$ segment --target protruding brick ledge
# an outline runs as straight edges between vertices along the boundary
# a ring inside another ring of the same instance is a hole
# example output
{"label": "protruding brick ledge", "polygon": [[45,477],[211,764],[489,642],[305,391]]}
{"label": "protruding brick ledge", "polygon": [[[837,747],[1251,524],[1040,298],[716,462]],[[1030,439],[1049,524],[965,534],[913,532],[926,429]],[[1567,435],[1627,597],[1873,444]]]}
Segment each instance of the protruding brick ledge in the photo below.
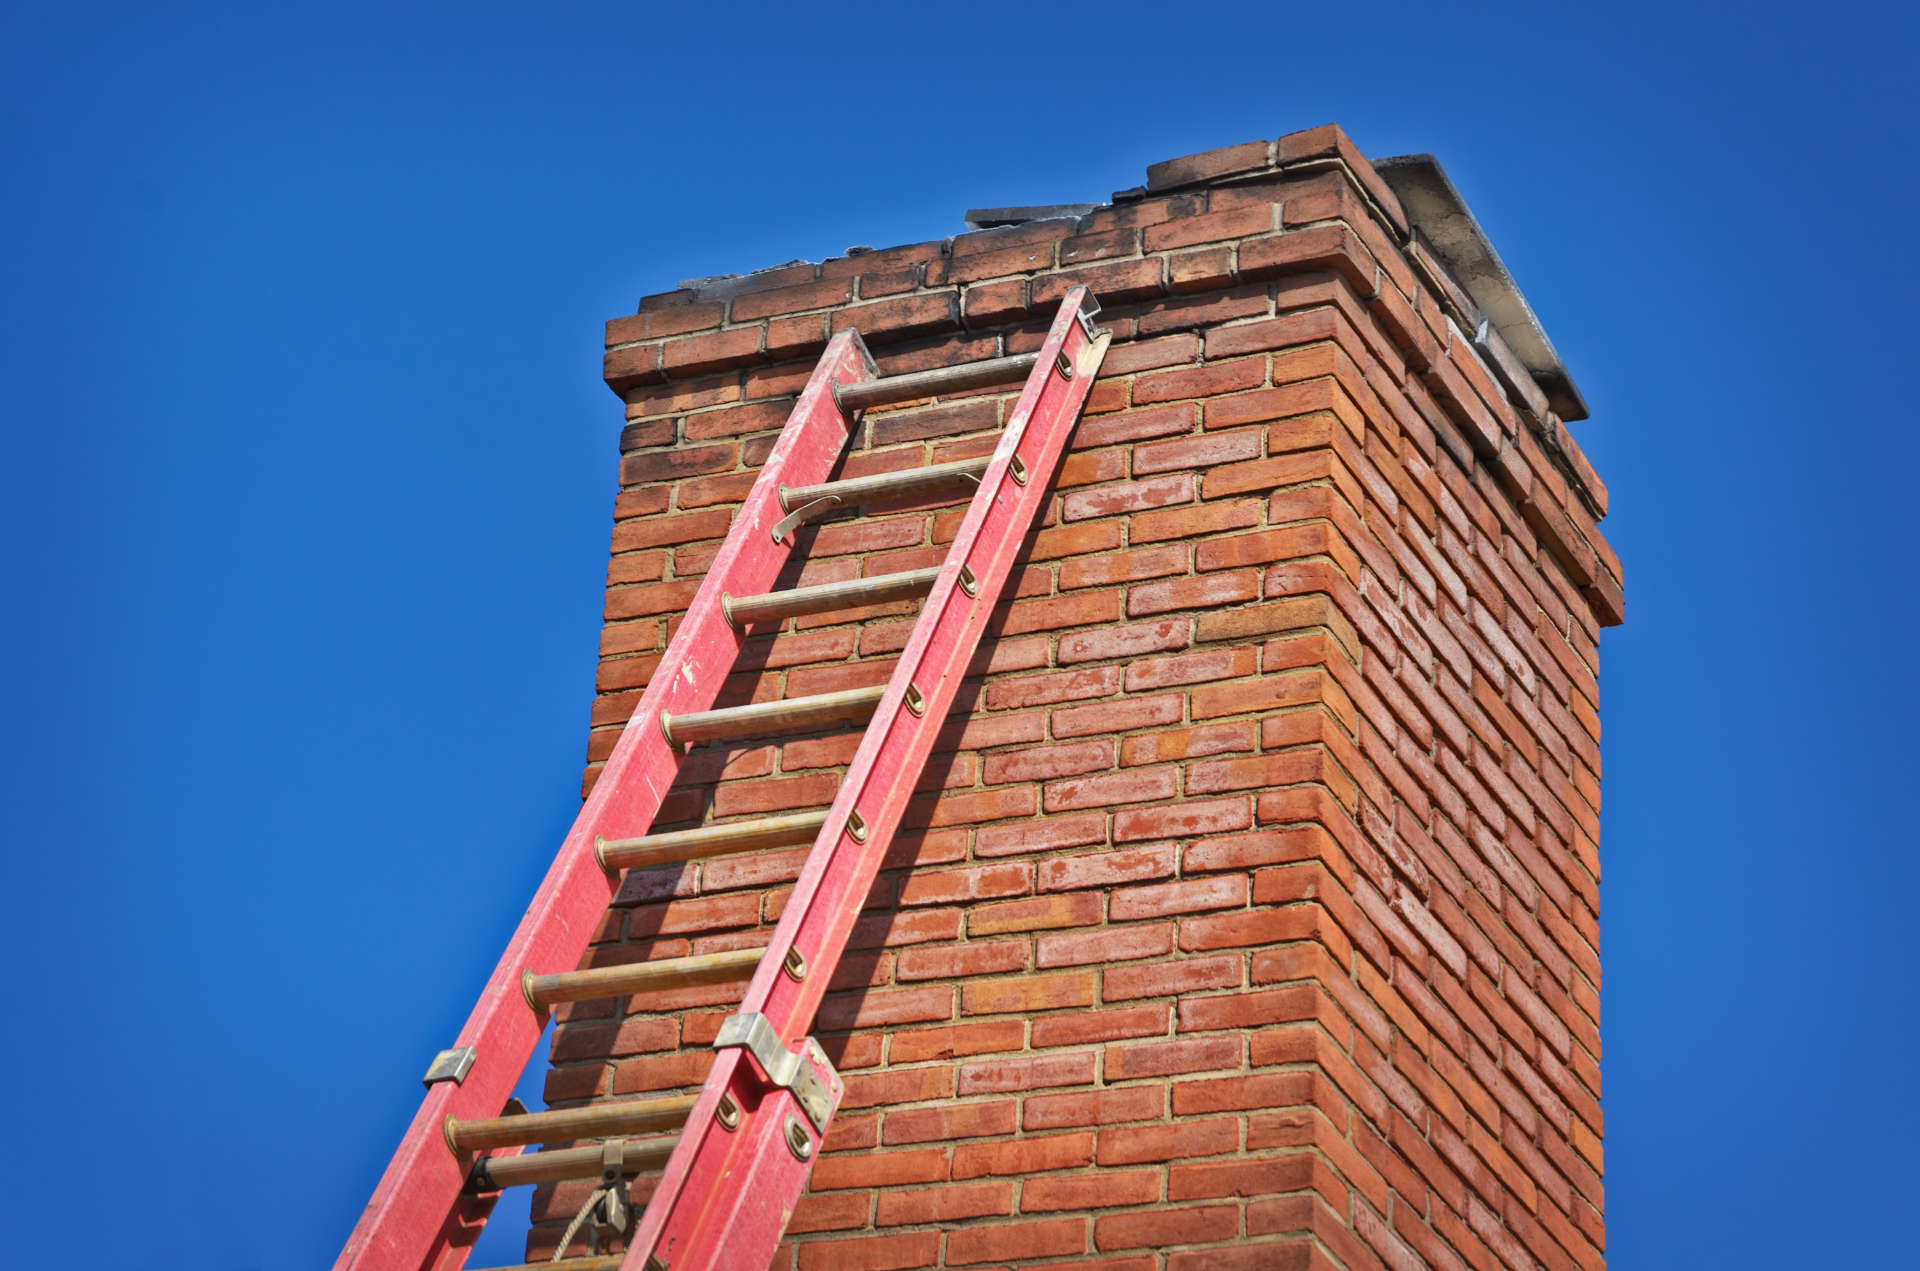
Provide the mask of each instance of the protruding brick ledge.
{"label": "protruding brick ledge", "polygon": [[[970,232],[943,240],[857,253],[819,263],[795,262],[744,276],[694,280],[676,291],[643,297],[637,314],[608,323],[605,378],[641,414],[658,415],[662,402],[718,404],[733,385],[751,389],[756,371],[816,355],[833,332],[854,325],[878,352],[918,339],[944,341],[958,333],[1001,333],[1009,350],[1038,337],[1021,327],[1049,311],[1070,284],[1085,283],[1126,327],[1120,339],[1149,337],[1261,312],[1272,281],[1300,273],[1333,271],[1384,330],[1445,415],[1425,429],[1467,471],[1489,473],[1583,593],[1602,626],[1624,620],[1621,565],[1597,528],[1607,509],[1607,491],[1543,391],[1409,220],[1393,190],[1337,126],[1327,125],[1265,142],[1251,142],[1154,164],[1146,185],[1087,215]],[[698,457],[662,459],[679,468]]]}

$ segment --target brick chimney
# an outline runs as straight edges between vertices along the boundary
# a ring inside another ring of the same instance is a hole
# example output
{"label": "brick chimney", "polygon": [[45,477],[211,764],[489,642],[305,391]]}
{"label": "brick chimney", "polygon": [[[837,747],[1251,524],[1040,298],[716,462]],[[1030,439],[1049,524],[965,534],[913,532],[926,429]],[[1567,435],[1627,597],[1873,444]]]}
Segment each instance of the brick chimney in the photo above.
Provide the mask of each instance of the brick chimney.
{"label": "brick chimney", "polygon": [[[1565,427],[1586,408],[1523,298],[1438,164],[1425,155],[1369,163],[1336,126],[1165,161],[1107,206],[975,211],[958,237],[684,284],[608,324],[605,379],[627,404],[587,783],[591,784],[830,332],[857,326],[886,374],[1030,350],[1069,284],[1090,287],[1115,338],[1053,495],[815,1026],[849,1091],[775,1265],[787,1269],[1036,1266],[1109,1269],[1601,1267],[1604,1247],[1598,1017],[1598,634],[1622,619],[1621,565],[1597,530],[1607,492]],[[551,1104],[697,1087],[738,985],[561,1007],[546,1095]],[[805,853],[796,849],[631,874],[589,957],[596,965],[764,944]],[[809,618],[749,646],[722,704],[882,684],[907,633],[912,605]],[[827,805],[857,733],[694,753],[657,826]],[[977,393],[870,413],[842,470],[850,476],[985,454],[1011,396]],[[803,583],[935,565],[961,508],[925,501],[805,530]],[[545,1259],[590,1183],[540,1192],[528,1252]]]}

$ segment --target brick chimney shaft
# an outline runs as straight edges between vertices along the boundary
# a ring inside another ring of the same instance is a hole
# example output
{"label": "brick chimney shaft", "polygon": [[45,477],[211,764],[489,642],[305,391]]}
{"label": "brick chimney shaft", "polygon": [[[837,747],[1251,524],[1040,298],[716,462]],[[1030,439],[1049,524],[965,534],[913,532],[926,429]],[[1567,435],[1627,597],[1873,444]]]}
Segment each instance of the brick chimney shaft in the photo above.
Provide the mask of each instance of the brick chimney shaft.
{"label": "brick chimney shaft", "polygon": [[[816,1024],[849,1092],[775,1266],[1168,1268],[1601,1267],[1604,1247],[1598,1017],[1598,635],[1622,619],[1621,566],[1597,529],[1608,495],[1566,428],[1586,407],[1492,248],[1430,157],[1369,162],[1331,126],[1165,162],[1111,205],[917,244],[684,285],[607,324],[606,380],[627,404],[587,783],[591,784],[829,333],[857,326],[887,374],[1031,350],[1067,285],[1088,284],[1116,338],[1054,493]],[[804,853],[782,851],[630,874],[589,958],[599,965],[764,944]],[[546,1095],[552,1104],[697,1086],[736,986],[561,1007]],[[858,737],[849,733],[694,754],[658,825],[826,805]],[[723,703],[883,683],[913,606],[809,617],[750,645]],[[843,469],[850,476],[986,453],[1010,396],[977,393],[869,414]],[[926,501],[805,530],[800,583],[935,565],[960,508]],[[528,1249],[544,1260],[591,1184],[542,1189]]]}

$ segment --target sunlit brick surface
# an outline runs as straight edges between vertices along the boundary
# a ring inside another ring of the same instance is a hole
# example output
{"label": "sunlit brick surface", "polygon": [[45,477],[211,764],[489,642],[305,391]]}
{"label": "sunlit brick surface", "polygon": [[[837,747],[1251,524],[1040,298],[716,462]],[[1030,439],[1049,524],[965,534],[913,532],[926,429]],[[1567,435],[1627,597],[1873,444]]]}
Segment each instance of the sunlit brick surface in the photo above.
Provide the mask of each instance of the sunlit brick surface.
{"label": "sunlit brick surface", "polygon": [[[628,404],[588,779],[591,783],[830,331],[857,325],[887,373],[1031,350],[1067,285],[1089,284],[1116,339],[1061,474],[816,1024],[849,1092],[775,1265],[806,1269],[1021,1265],[1124,1269],[1600,1267],[1603,1261],[1598,1005],[1598,631],[1621,618],[1620,566],[1595,527],[1607,495],[1560,421],[1481,359],[1470,300],[1414,250],[1394,197],[1337,129],[1322,129],[1155,165],[1145,195],[1090,214],[782,269],[651,298],[608,328],[607,378]],[[547,1090],[551,1102],[696,1087],[738,988],[724,986],[562,1007]],[[786,850],[631,874],[590,955],[594,965],[764,944],[805,852]],[[800,619],[748,646],[721,704],[882,684],[915,612],[898,604]],[[858,738],[853,732],[695,752],[657,827],[827,805]],[[796,584],[936,565],[961,505],[923,499],[805,529]],[[977,394],[869,414],[843,476],[985,454],[1011,396]],[[528,1252],[544,1259],[591,1184],[542,1189]]]}

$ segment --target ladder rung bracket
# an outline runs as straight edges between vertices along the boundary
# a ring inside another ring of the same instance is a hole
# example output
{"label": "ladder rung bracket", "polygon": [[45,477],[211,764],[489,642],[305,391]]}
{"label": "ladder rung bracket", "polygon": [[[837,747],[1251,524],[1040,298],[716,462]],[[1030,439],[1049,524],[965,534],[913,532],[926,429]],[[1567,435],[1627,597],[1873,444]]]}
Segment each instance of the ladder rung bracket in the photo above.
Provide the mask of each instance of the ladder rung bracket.
{"label": "ladder rung bracket", "polygon": [[739,629],[756,622],[777,621],[790,617],[837,611],[922,597],[930,591],[940,571],[935,567],[783,590],[756,596],[728,597],[724,605],[730,621]]}
{"label": "ladder rung bracket", "polygon": [[[1075,286],[1065,297],[891,678],[761,962],[740,1006],[741,1016],[762,1015],[775,1040],[787,1051],[805,1036],[972,657],[1040,509],[1109,340],[1092,329],[1087,291]],[[721,1051],[630,1246],[630,1263],[652,1256],[680,1271],[766,1264],[780,1238],[785,1216],[803,1188],[809,1162],[797,1160],[789,1128],[804,1120],[790,1094],[770,1087],[738,1047]],[[797,953],[810,970],[799,980],[780,971],[787,955]],[[715,1116],[724,1101],[743,1112],[728,1129]]]}
{"label": "ladder rung bracket", "polygon": [[[466,1170],[442,1140],[443,1121],[488,1119],[505,1104],[540,1037],[543,1016],[529,1009],[521,991],[522,972],[553,973],[577,967],[617,885],[594,856],[594,842],[651,825],[684,757],[655,726],[626,728],[453,1046],[474,1048],[478,1058],[463,1082],[437,1082],[429,1089],[336,1263],[336,1271],[418,1271],[454,1254],[493,1202],[466,1189]],[[873,363],[855,332],[845,330],[831,339],[634,711],[637,721],[709,710],[745,638],[725,620],[723,593],[758,594],[773,589],[792,553],[768,533],[781,514],[779,486],[820,484],[832,471],[846,448],[850,422],[832,399],[831,385],[874,379]]]}
{"label": "ladder rung bracket", "polygon": [[764,1016],[745,1012],[728,1017],[721,1025],[713,1044],[716,1051],[739,1047],[752,1055],[773,1086],[790,1091],[819,1134],[824,1135],[833,1111],[844,1094],[844,1085],[814,1038],[808,1037],[801,1052],[786,1049]]}

